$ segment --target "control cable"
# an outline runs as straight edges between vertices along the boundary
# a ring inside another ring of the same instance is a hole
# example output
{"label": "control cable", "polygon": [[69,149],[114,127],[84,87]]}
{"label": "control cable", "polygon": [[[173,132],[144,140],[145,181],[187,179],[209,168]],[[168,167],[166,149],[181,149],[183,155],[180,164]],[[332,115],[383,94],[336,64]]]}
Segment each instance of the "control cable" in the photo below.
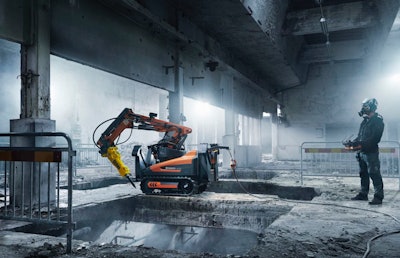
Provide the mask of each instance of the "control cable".
{"label": "control cable", "polygon": [[[100,148],[95,139],[95,134],[99,127],[108,122],[117,119],[115,118],[111,118],[102,122],[97,126],[93,132],[92,136],[92,140],[95,146],[99,148]],[[119,142],[120,137],[119,135],[116,141],[115,145],[120,145],[126,142],[131,138],[133,131],[134,127],[133,129],[132,127],[129,135],[126,140],[122,141],[124,142]]]}
{"label": "control cable", "polygon": [[[358,210],[366,211],[379,214],[384,215],[389,217],[395,221],[400,224],[400,220],[391,214],[379,211],[361,208],[329,203],[313,202],[309,202],[297,200],[291,200],[283,198],[275,197],[272,196],[268,197],[262,197],[252,193],[247,190],[242,184],[239,180],[236,173],[236,162],[233,158],[231,153],[229,150],[229,152],[231,159],[231,168],[236,181],[244,192],[251,196],[261,199],[271,199],[280,200],[293,203],[297,203],[317,205],[330,206]],[[367,249],[364,254],[362,258],[367,258],[371,250],[370,246],[372,242],[373,241],[379,238],[390,235],[400,233],[400,230],[394,230],[396,231],[387,232],[379,234],[369,239],[367,243]]]}

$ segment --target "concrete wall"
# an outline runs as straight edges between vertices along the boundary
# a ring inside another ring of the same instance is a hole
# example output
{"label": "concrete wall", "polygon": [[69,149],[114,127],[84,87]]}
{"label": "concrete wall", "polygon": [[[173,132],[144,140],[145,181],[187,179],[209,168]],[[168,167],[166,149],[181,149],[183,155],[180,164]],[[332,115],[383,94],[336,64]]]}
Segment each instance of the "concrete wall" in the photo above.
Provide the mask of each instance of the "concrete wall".
{"label": "concrete wall", "polygon": [[237,166],[240,167],[249,167],[254,166],[260,163],[262,153],[261,146],[237,146],[236,150],[235,151],[235,158],[237,162]]}

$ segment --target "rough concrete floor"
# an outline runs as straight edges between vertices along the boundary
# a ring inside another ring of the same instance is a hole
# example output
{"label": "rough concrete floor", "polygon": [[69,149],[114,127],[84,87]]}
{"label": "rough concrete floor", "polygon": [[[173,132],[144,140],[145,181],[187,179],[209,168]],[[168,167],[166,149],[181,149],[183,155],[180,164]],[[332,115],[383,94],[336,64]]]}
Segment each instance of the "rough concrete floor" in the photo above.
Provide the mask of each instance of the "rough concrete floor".
{"label": "rough concrete floor", "polygon": [[[400,225],[399,179],[384,179],[385,189],[385,198],[383,204],[378,206],[370,206],[366,201],[351,201],[350,198],[356,194],[359,188],[359,179],[334,177],[326,178],[306,177],[304,181],[304,185],[318,188],[321,194],[311,201],[304,201],[286,200],[270,195],[249,195],[245,193],[229,194],[207,192],[191,198],[203,198],[228,199],[234,201],[254,201],[254,205],[259,205],[275,203],[279,205],[288,205],[293,208],[286,214],[281,216],[258,235],[258,244],[252,248],[244,255],[231,254],[227,255],[222,255],[207,253],[188,254],[172,250],[161,250],[145,247],[129,247],[74,241],[73,254],[64,254],[66,239],[4,231],[0,231],[0,257],[349,257],[400,257],[400,238],[398,233]],[[264,164],[252,169],[242,169],[241,172],[255,172],[274,171],[277,176],[267,181],[281,185],[300,186],[298,171],[291,169],[290,164],[284,162],[277,164]],[[101,189],[74,191],[74,202],[89,200],[93,202],[102,202],[107,196],[103,194]],[[136,194],[140,194],[140,190],[135,190],[127,184],[107,187],[105,190],[116,197]],[[90,171],[82,171],[78,173],[82,181],[90,175]]]}

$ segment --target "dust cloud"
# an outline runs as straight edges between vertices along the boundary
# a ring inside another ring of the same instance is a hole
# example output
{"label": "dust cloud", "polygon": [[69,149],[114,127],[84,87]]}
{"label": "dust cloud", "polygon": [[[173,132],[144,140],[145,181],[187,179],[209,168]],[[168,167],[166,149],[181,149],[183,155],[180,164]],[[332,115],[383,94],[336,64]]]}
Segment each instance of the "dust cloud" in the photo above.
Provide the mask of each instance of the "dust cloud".
{"label": "dust cloud", "polygon": [[[151,112],[157,113],[159,119],[168,120],[168,91],[152,87],[142,83],[124,78],[84,65],[55,56],[50,56],[50,77],[51,119],[56,121],[56,131],[65,132],[72,138],[74,143],[78,145],[93,145],[93,137],[95,141],[111,122],[105,123],[93,134],[97,126],[106,120],[114,118],[125,108],[132,108],[135,113],[147,115]],[[21,84],[19,75],[20,71],[20,45],[8,41],[0,40],[0,58],[2,66],[0,68],[0,81],[2,85],[0,92],[1,107],[0,112],[0,132],[9,132],[10,119],[19,119],[20,113],[20,94]],[[187,139],[186,144],[196,144],[200,142],[221,142],[224,131],[224,110],[195,100],[184,97],[184,114],[186,118],[185,125],[192,128],[193,132]],[[120,142],[130,138],[128,142],[132,142],[145,145],[154,143],[160,139],[159,133],[137,130],[128,130],[121,135]]]}

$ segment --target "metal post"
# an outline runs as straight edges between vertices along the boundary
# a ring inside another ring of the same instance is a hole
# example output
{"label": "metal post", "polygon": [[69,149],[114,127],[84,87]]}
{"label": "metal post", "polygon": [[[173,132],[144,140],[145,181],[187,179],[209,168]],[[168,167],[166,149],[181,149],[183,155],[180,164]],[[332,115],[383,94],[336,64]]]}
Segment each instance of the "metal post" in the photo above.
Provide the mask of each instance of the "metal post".
{"label": "metal post", "polygon": [[39,193],[38,198],[38,207],[39,219],[41,219],[41,190],[42,192],[41,187],[41,183],[39,183],[43,180],[41,179],[42,175],[42,171],[41,169],[42,167],[40,163],[38,165],[39,172],[38,170],[38,189]]}
{"label": "metal post", "polygon": [[[50,213],[51,215],[50,208],[50,201],[51,203],[50,196],[50,191],[51,189],[50,184],[47,184],[47,220],[50,221]],[[47,182],[50,182],[50,176],[51,172],[50,167],[50,162],[46,163],[48,164],[47,169]]]}
{"label": "metal post", "polygon": [[[7,213],[7,205],[8,207],[7,200],[7,193],[6,189],[8,181],[7,183],[7,164],[8,163],[4,162],[4,198],[5,210],[4,208],[5,214],[4,214],[6,217]],[[11,169],[11,166],[10,167]]]}
{"label": "metal post", "polygon": [[303,185],[303,144],[305,143],[302,143],[300,149],[301,147],[301,164],[300,173],[301,181],[301,185]]}
{"label": "metal post", "polygon": [[72,204],[72,188],[73,180],[72,169],[73,165],[72,158],[74,155],[74,151],[72,150],[72,146],[71,139],[68,137],[64,136],[68,142],[68,194],[68,219],[67,240],[67,252],[68,254],[72,252],[72,238],[73,230],[72,225],[73,221]]}
{"label": "metal post", "polygon": [[57,163],[57,199],[56,197],[57,203],[57,221],[61,220],[60,219],[60,163]]}
{"label": "metal post", "polygon": [[34,189],[33,184],[33,174],[35,163],[36,162],[32,162],[31,164],[30,173],[30,203],[29,208],[30,206],[29,210],[31,211],[30,214],[30,218],[32,218],[33,214],[32,209],[33,211],[33,187]]}
{"label": "metal post", "polygon": [[10,163],[12,163],[12,171],[9,172],[12,174],[12,182],[13,188],[11,192],[10,190],[10,195],[11,197],[11,193],[12,191],[13,201],[13,208],[12,206],[13,211],[13,215],[15,218],[16,203],[15,205],[16,201],[16,197],[15,192],[16,187],[15,172],[16,171],[15,167],[15,163],[14,161]]}
{"label": "metal post", "polygon": [[24,211],[25,207],[24,208],[25,202],[24,204],[25,199],[24,182],[25,181],[24,174],[25,173],[24,168],[24,164],[25,163],[21,162],[21,217],[25,216],[24,215]]}
{"label": "metal post", "polygon": [[398,162],[397,169],[399,182],[399,186],[398,187],[400,191],[400,166],[399,168],[400,164],[400,146],[399,142],[395,142],[397,143],[397,164]]}

